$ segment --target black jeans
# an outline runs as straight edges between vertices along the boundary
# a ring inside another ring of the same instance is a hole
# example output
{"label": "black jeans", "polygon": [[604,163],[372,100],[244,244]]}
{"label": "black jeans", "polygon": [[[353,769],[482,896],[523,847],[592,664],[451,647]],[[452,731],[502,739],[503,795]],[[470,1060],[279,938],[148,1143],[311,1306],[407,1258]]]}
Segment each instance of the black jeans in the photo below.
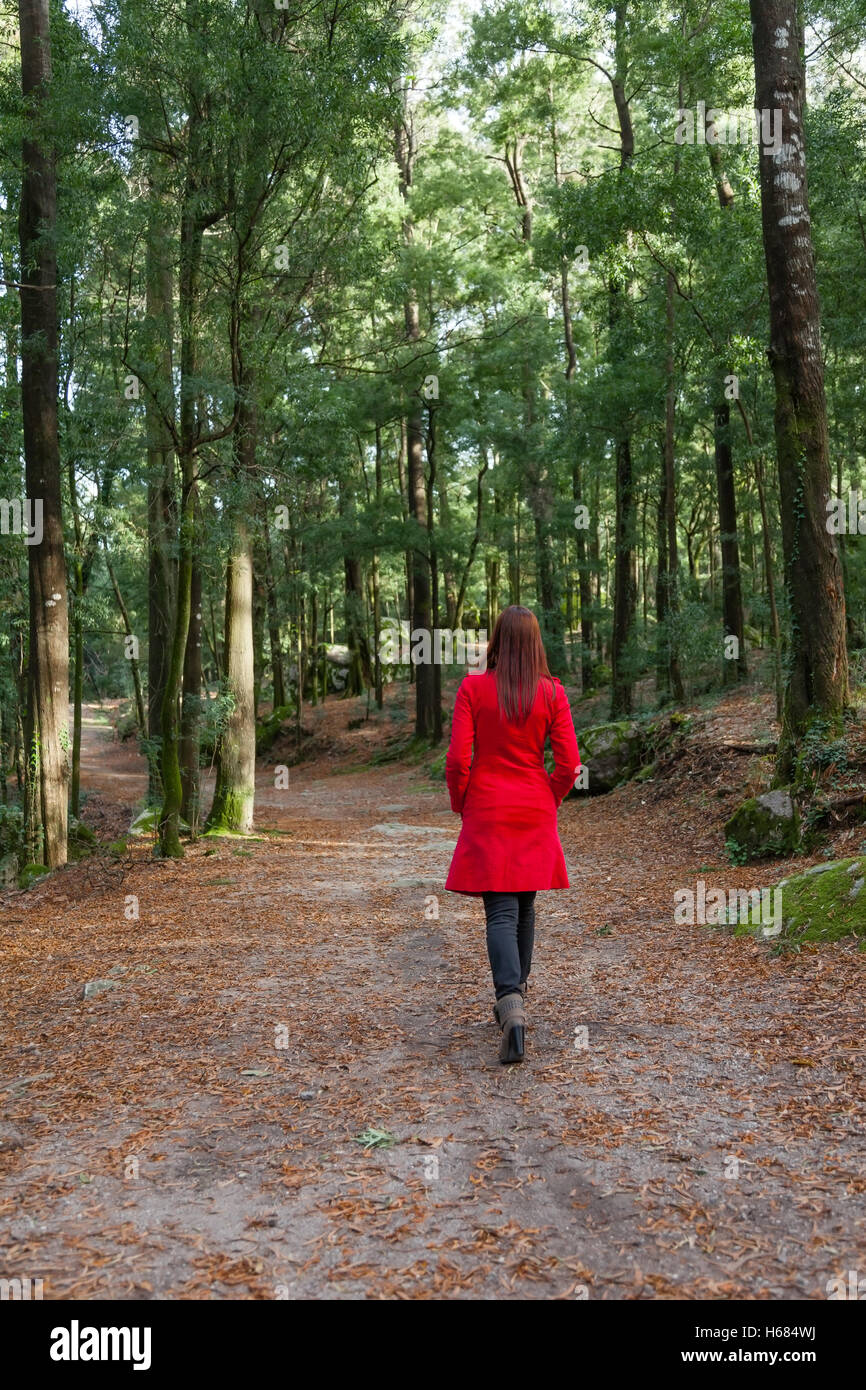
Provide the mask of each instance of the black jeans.
{"label": "black jeans", "polygon": [[530,972],[534,940],[535,908],[536,891],[518,893],[484,892],[483,897],[486,916],[486,931],[487,947],[497,1001],[508,993],[517,992],[519,985],[527,980]]}

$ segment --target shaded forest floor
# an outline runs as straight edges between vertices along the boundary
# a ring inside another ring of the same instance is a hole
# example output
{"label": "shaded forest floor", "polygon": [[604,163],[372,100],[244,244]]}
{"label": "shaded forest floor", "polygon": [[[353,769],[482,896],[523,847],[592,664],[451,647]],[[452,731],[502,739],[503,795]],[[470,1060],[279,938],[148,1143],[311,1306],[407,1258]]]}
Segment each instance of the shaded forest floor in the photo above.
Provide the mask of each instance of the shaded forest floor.
{"label": "shaded forest floor", "polygon": [[[349,731],[358,703],[333,700],[304,722],[315,722],[315,756],[292,768],[289,790],[275,789],[273,765],[261,765],[256,840],[197,841],[180,864],[155,861],[142,840],[118,863],[100,854],[1,902],[3,1044],[0,1068],[0,1277],[43,1278],[45,1298],[825,1298],[828,1279],[864,1266],[863,955],[849,942],[786,955],[714,928],[673,926],[673,892],[704,877],[709,887],[767,887],[784,875],[784,863],[733,869],[724,862],[722,823],[745,790],[761,786],[760,762],[724,749],[725,741],[767,735],[773,712],[757,691],[744,691],[700,714],[698,731],[665,782],[634,783],[605,797],[565,803],[559,821],[573,889],[540,898],[527,1063],[500,1067],[479,904],[441,890],[457,828],[443,787],[416,765],[365,766],[389,736],[408,733],[405,691],[393,696],[386,719]],[[125,830],[144,787],[142,759],[90,708],[84,746],[85,819],[107,840]],[[85,1000],[84,984],[110,982]],[[125,918],[134,894],[140,920]]]}

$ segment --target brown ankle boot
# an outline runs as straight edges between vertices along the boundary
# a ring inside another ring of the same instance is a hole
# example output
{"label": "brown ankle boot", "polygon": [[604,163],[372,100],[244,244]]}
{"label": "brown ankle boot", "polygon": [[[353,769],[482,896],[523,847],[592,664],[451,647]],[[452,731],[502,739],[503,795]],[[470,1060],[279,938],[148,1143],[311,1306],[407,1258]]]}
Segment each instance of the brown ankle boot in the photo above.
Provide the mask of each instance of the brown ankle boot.
{"label": "brown ankle boot", "polygon": [[[528,981],[521,981],[518,986],[518,990],[525,1003],[528,989]],[[502,1027],[497,1009],[497,1001],[492,1006],[494,1017],[501,1028]]]}
{"label": "brown ankle boot", "polygon": [[494,1014],[502,1031],[502,1038],[499,1054],[500,1061],[504,1064],[523,1061],[525,1042],[525,1020],[524,997],[520,991],[505,995],[494,1004]]}

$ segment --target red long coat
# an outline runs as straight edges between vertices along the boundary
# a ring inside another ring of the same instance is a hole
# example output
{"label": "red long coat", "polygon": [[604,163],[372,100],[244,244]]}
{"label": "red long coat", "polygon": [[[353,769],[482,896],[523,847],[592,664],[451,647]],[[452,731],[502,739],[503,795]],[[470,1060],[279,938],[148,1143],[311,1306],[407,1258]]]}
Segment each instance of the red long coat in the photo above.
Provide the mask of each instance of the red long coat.
{"label": "red long coat", "polygon": [[[569,886],[564,857],[557,831],[557,808],[574,782],[580,760],[569,704],[561,682],[541,679],[530,716],[524,724],[510,723],[499,711],[495,670],[466,676],[457,693],[446,763],[446,778],[453,810],[462,814],[463,823],[446,882],[446,890],[475,895],[488,891],[514,892],[565,888]],[[555,760],[555,772],[549,776],[544,766],[544,746],[549,734]]]}

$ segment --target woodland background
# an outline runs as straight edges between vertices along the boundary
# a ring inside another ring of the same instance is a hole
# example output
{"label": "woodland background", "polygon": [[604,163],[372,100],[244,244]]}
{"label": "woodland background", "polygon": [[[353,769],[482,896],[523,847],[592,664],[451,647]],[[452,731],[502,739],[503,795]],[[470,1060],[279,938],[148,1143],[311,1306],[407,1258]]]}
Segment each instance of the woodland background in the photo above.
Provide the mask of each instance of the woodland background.
{"label": "woodland background", "polygon": [[[858,0],[831,3],[500,3],[468,8],[351,0],[343,4],[227,0],[62,4],[25,0],[2,18],[0,489],[7,503],[0,553],[0,847],[22,869],[62,865],[79,822],[82,701],[124,697],[120,729],[146,752],[159,854],[179,857],[187,827],[244,833],[253,825],[255,754],[290,729],[302,757],[306,712],[332,694],[362,699],[358,719],[382,719],[387,683],[415,683],[406,752],[443,738],[442,667],[383,665],[381,635],[388,626],[491,630],[503,604],[529,603],[540,616],[552,669],[569,683],[577,724],[651,716],[753,678],[774,693],[781,728],[773,782],[809,794],[816,766],[839,768],[864,677],[866,568],[860,536],[829,534],[827,502],[859,488],[863,467],[863,383],[866,7]],[[779,112],[779,144],[729,143],[703,113],[758,109]],[[14,531],[13,501],[27,497],[44,502],[44,539],[29,547]],[[201,767],[216,767],[213,804],[201,804]],[[683,111],[696,113],[693,144],[676,141]]]}

